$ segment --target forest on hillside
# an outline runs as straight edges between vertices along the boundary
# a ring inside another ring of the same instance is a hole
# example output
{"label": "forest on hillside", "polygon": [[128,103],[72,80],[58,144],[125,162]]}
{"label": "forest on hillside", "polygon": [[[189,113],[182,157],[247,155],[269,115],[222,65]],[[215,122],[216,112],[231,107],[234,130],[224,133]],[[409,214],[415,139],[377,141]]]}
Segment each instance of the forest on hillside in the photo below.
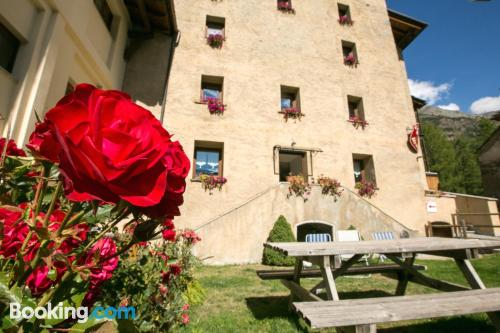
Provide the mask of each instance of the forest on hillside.
{"label": "forest on hillside", "polygon": [[440,189],[444,191],[463,193],[474,195],[483,195],[483,187],[480,168],[478,158],[478,149],[491,135],[495,130],[497,125],[489,119],[481,118],[478,123],[478,130],[473,134],[463,134],[454,139],[450,139],[441,128],[428,121],[422,121],[421,130],[424,137],[424,142],[428,167],[428,171],[438,172],[440,181]]}

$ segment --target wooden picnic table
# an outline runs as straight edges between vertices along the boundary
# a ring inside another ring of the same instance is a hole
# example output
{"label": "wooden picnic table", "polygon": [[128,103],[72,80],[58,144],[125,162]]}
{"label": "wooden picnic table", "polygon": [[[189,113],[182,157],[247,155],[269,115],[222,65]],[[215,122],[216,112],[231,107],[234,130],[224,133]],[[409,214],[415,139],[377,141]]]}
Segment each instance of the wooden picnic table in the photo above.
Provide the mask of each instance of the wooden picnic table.
{"label": "wooden picnic table", "polygon": [[[336,278],[345,274],[365,255],[378,254],[383,254],[397,265],[400,270],[393,274],[389,273],[384,275],[398,280],[396,295],[401,296],[405,294],[409,281],[442,291],[469,291],[473,289],[487,289],[469,260],[480,256],[479,250],[495,249],[500,248],[500,240],[464,239],[429,237],[392,240],[375,240],[352,242],[296,243],[265,243],[265,246],[279,251],[289,256],[295,257],[296,261],[292,279],[282,280],[283,284],[291,290],[291,297],[303,301],[324,301],[316,293],[319,288],[325,288],[327,301],[340,301],[335,280]],[[432,278],[420,271],[415,264],[416,254],[425,254],[453,258],[455,262],[469,284],[471,288]],[[310,290],[303,288],[300,284],[300,279],[305,277],[303,273],[303,261],[308,261],[320,267],[322,281]],[[498,313],[489,312],[488,314],[496,326],[500,328],[500,318]],[[353,255],[350,259],[342,261],[342,257]]]}

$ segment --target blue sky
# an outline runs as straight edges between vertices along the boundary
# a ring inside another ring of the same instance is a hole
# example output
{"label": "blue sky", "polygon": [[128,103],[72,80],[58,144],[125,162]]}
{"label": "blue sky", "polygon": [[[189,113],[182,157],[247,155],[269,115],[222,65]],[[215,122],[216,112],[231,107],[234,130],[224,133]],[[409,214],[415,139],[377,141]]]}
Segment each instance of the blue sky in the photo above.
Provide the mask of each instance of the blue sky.
{"label": "blue sky", "polygon": [[471,0],[386,0],[389,8],[428,23],[427,29],[406,49],[404,54],[412,93],[432,104],[455,110],[459,107],[464,112],[472,112],[478,114],[490,111],[500,110],[500,0],[492,0],[488,2],[475,2]]}

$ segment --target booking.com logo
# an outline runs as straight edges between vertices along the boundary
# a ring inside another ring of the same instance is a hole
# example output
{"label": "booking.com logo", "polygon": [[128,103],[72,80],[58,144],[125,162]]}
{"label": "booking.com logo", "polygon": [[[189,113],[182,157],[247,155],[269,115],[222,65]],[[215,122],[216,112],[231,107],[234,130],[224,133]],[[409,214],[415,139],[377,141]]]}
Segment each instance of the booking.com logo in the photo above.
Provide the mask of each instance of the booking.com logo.
{"label": "booking.com logo", "polygon": [[54,319],[58,320],[75,319],[80,323],[86,323],[90,318],[101,319],[136,319],[136,314],[135,307],[131,306],[121,306],[117,308],[113,307],[104,307],[98,306],[93,309],[89,316],[89,308],[82,306],[78,307],[66,306],[60,301],[54,308],[51,303],[48,303],[46,307],[37,307],[35,308],[27,306],[23,307],[18,303],[10,303],[10,319],[18,320],[25,319],[30,319],[34,317],[37,319]]}

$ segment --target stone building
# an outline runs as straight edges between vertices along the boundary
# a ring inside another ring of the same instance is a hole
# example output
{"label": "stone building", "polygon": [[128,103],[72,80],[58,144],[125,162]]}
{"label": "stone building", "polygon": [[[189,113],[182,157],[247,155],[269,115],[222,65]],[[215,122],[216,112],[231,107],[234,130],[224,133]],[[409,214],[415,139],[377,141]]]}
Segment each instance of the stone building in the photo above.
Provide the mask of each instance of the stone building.
{"label": "stone building", "polygon": [[[211,264],[259,262],[263,244],[278,215],[285,215],[300,241],[307,232],[334,232],[354,225],[369,240],[373,231],[392,231],[397,235],[422,235],[429,220],[426,174],[421,149],[412,150],[407,138],[416,122],[402,51],[425,29],[427,24],[388,9],[384,0],[176,0],[17,0],[14,5],[9,0],[0,0],[0,24],[2,40],[0,78],[1,128],[4,136],[10,136],[20,143],[26,142],[35,122],[34,110],[42,115],[77,82],[89,82],[107,89],[122,89],[155,114],[183,145],[192,162],[192,169],[177,226],[195,228],[204,239],[196,248],[198,255]],[[291,174],[301,175],[310,182],[321,175],[338,179],[345,189],[338,200],[322,195],[319,185],[313,185],[308,201],[288,195],[287,177]],[[211,194],[203,189],[199,177],[203,175],[227,178],[227,183]],[[360,198],[354,185],[361,180],[376,183],[377,193],[373,198]],[[445,202],[439,216],[449,216],[457,207]],[[216,111],[224,104],[223,115],[208,111]]]}

